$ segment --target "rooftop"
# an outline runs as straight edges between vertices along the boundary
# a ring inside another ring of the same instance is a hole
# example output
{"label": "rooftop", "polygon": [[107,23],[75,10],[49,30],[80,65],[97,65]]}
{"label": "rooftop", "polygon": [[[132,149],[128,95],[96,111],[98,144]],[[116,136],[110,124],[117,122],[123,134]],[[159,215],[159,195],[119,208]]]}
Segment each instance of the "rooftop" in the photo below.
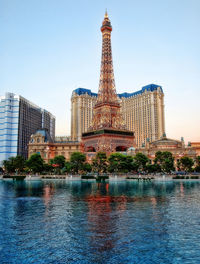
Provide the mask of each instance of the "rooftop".
{"label": "rooftop", "polygon": [[38,106],[34,103],[20,95],[8,92],[6,92],[5,95],[0,96],[0,102],[5,102],[7,100],[14,100],[18,101],[22,100],[28,104],[32,107],[42,112],[43,113],[47,113],[53,118],[55,118],[55,116],[51,113],[45,109],[42,108]]}
{"label": "rooftop", "polygon": [[[150,91],[152,92],[157,90],[160,89],[160,90],[163,94],[163,90],[161,86],[154,84],[150,84],[145,86],[140,90],[132,93],[127,93],[127,92],[119,94],[118,93],[119,98],[127,98],[139,95],[145,92],[146,91]],[[74,90],[73,89],[73,93],[75,93],[79,95],[86,94],[90,95],[88,96],[93,96],[97,97],[98,94],[96,93],[91,92],[91,90],[90,89],[82,88],[78,88]]]}
{"label": "rooftop", "polygon": [[44,142],[53,142],[53,141],[48,131],[48,129],[44,128],[42,129],[38,129],[35,134],[40,134],[45,137]]}

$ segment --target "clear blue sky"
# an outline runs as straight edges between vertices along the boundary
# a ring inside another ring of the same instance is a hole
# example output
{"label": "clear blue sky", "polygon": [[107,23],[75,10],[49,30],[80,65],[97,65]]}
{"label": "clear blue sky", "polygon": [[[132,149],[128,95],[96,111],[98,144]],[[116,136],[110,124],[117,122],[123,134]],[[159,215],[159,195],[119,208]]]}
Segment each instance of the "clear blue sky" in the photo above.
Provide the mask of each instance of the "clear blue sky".
{"label": "clear blue sky", "polygon": [[166,132],[168,137],[178,139],[182,136],[188,141],[200,140],[200,0],[168,0],[162,1],[158,0],[106,0],[97,1],[91,0],[75,0],[71,1],[63,0],[0,0],[0,95],[7,91],[19,94],[53,113],[56,117],[57,128],[55,132],[59,135],[70,134],[70,100],[73,89],[80,87],[91,89],[97,93],[99,80],[101,53],[101,35],[100,28],[106,7],[113,27],[112,39],[113,61],[117,92],[131,92],[140,90],[142,86],[152,83],[162,85],[165,95]]}

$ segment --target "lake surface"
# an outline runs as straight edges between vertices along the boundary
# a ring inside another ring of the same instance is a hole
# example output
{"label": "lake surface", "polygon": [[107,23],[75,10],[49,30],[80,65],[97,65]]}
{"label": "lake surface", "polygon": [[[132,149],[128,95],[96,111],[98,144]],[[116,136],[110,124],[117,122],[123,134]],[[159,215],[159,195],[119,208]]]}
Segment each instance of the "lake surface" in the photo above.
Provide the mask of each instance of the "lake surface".
{"label": "lake surface", "polygon": [[136,182],[132,181],[103,183],[76,181],[78,182],[70,182],[59,180],[46,180],[39,182],[26,182],[0,181],[0,263],[26,264],[33,263],[40,264],[59,263],[103,264],[118,263],[124,264],[129,263],[153,264],[176,263],[200,264],[200,182],[196,181],[162,182]]}

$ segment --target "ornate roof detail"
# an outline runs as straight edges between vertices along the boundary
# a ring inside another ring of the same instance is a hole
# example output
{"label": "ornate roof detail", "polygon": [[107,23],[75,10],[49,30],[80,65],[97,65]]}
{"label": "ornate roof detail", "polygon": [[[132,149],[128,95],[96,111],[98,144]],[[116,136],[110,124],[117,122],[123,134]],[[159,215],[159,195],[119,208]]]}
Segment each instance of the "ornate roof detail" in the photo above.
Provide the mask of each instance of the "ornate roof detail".
{"label": "ornate roof detail", "polygon": [[175,145],[179,145],[182,146],[182,142],[178,140],[171,139],[166,137],[162,137],[161,139],[151,142],[150,145],[155,145],[153,146],[157,145],[161,146],[162,145],[173,145],[171,146]]}
{"label": "ornate roof detail", "polygon": [[[145,86],[140,90],[136,91],[132,93],[128,93],[126,92],[118,94],[116,95],[120,98],[127,98],[137,96],[146,92],[150,92],[159,91],[162,93],[163,93],[163,90],[161,86],[154,84],[150,84]],[[98,94],[97,93],[93,93],[90,89],[80,88],[76,88],[78,89],[73,90],[73,93],[76,93],[78,95],[87,94],[94,97],[97,97]]]}
{"label": "ornate roof detail", "polygon": [[53,143],[53,141],[48,131],[48,129],[44,128],[42,129],[40,129],[35,132],[35,134],[31,135],[31,138],[30,143]]}

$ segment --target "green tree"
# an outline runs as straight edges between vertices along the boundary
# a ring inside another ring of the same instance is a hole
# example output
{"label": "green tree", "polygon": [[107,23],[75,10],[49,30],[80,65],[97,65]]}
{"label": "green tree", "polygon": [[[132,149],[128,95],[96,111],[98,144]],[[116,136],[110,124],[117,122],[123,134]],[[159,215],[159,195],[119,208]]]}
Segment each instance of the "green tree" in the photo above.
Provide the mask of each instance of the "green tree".
{"label": "green tree", "polygon": [[49,162],[53,165],[57,165],[61,170],[65,165],[65,157],[62,155],[57,155],[59,156],[55,156],[54,159],[53,159]]}
{"label": "green tree", "polygon": [[86,172],[91,172],[92,171],[92,167],[91,164],[90,164],[86,162],[83,164],[83,169],[82,167],[83,172],[88,173]]}
{"label": "green tree", "polygon": [[192,170],[192,166],[193,168],[194,163],[193,159],[186,156],[184,158],[183,156],[180,160],[180,166],[181,170],[189,172],[193,171]]}
{"label": "green tree", "polygon": [[129,155],[128,155],[126,156],[125,157],[125,161],[122,165],[123,169],[123,172],[129,172],[133,170],[134,170],[133,157]]}
{"label": "green tree", "polygon": [[161,166],[160,167],[160,169],[163,161],[163,157],[162,153],[164,152],[158,151],[157,151],[155,155],[154,163]]}
{"label": "green tree", "polygon": [[92,170],[95,172],[101,173],[105,173],[107,170],[107,157],[105,152],[98,152],[92,162]]}
{"label": "green tree", "polygon": [[139,165],[133,157],[133,160],[131,164],[131,171],[136,172],[138,171],[139,167]]}
{"label": "green tree", "polygon": [[25,165],[25,160],[23,156],[18,155],[18,156],[15,157],[13,161],[15,169],[18,173],[20,173],[24,171]]}
{"label": "green tree", "polygon": [[4,169],[5,167],[6,172],[11,173],[15,173],[13,172],[19,173],[23,172],[25,168],[25,161],[24,157],[23,157],[19,155],[15,157],[11,157],[7,160],[4,160],[3,163]]}
{"label": "green tree", "polygon": [[174,159],[171,152],[166,151],[164,152],[158,151],[157,153],[156,151],[154,162],[157,166],[158,171],[162,171],[168,173],[174,170],[175,169],[174,166]]}
{"label": "green tree", "polygon": [[3,162],[3,166],[4,168],[7,173],[14,173],[15,171],[15,167],[14,162],[15,158],[14,157],[10,157],[10,158],[7,159],[9,160],[4,160]]}
{"label": "green tree", "polygon": [[177,162],[176,166],[179,172],[181,169],[181,163],[179,158],[177,161]]}
{"label": "green tree", "polygon": [[147,164],[146,167],[146,171],[147,169],[148,173],[153,173],[162,171],[161,170],[161,169],[160,165],[156,164]]}
{"label": "green tree", "polygon": [[133,157],[131,156],[127,156],[120,153],[114,153],[110,155],[108,159],[109,163],[109,167],[108,168],[109,172],[122,172],[126,173],[132,170],[133,166]]}
{"label": "green tree", "polygon": [[63,172],[70,173],[71,171],[71,164],[68,160],[67,162],[66,160]]}
{"label": "green tree", "polygon": [[196,165],[195,170],[196,172],[200,172],[200,156],[197,156],[195,162],[196,160]]}
{"label": "green tree", "polygon": [[72,154],[70,158],[71,169],[73,173],[76,173],[74,174],[81,172],[82,169],[83,171],[83,166],[86,160],[86,155],[80,152],[76,152],[72,153]]}
{"label": "green tree", "polygon": [[43,172],[45,173],[49,173],[53,171],[53,168],[51,164],[44,163],[43,166]]}
{"label": "green tree", "polygon": [[109,164],[108,169],[109,172],[117,172],[115,173],[121,172],[121,163],[122,163],[124,159],[124,155],[120,153],[113,153],[109,156],[108,160]]}
{"label": "green tree", "polygon": [[149,160],[147,156],[142,153],[138,153],[134,156],[134,160],[138,169],[136,170],[141,171],[146,171],[147,167],[146,167],[149,162]]}
{"label": "green tree", "polygon": [[26,165],[31,172],[36,173],[41,173],[43,171],[44,167],[44,163],[43,159],[42,159],[40,154],[34,153],[36,154],[31,155],[29,159],[26,161]]}

